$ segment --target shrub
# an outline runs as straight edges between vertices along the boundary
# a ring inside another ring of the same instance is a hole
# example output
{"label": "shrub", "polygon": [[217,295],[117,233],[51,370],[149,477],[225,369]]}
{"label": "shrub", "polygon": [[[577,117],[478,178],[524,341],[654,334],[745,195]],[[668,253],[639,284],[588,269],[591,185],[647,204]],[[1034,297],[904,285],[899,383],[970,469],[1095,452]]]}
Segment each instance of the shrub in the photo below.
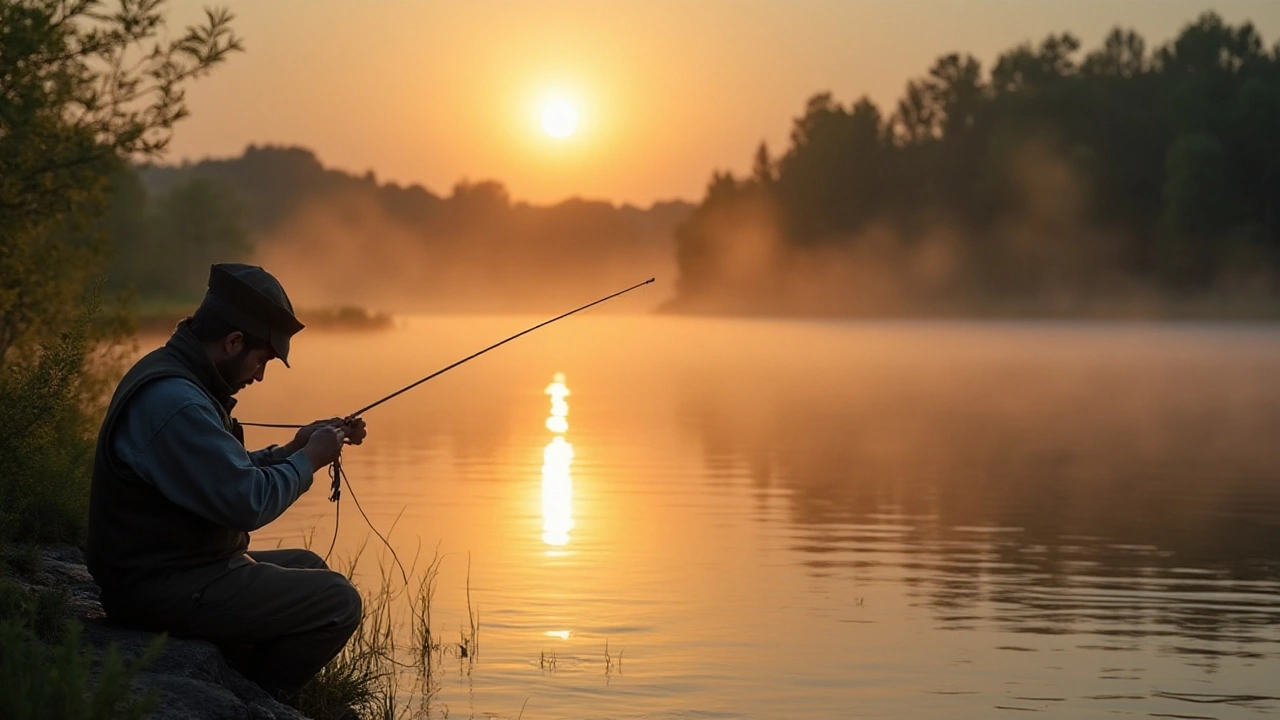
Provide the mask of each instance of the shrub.
{"label": "shrub", "polygon": [[157,640],[141,658],[126,664],[113,646],[98,669],[96,681],[92,681],[93,665],[81,646],[79,625],[68,623],[61,641],[53,645],[45,645],[31,630],[15,620],[0,621],[0,716],[10,720],[139,720],[147,715],[155,705],[155,695],[138,698],[133,696],[132,681],[136,674],[158,654],[161,641]]}
{"label": "shrub", "polygon": [[98,377],[90,366],[88,332],[94,307],[91,303],[79,320],[31,358],[8,361],[0,378],[0,426],[7,430],[0,434],[0,457],[5,458],[6,468],[0,475],[0,531],[10,540],[33,541],[77,541],[82,537],[87,508],[98,408],[86,399]]}

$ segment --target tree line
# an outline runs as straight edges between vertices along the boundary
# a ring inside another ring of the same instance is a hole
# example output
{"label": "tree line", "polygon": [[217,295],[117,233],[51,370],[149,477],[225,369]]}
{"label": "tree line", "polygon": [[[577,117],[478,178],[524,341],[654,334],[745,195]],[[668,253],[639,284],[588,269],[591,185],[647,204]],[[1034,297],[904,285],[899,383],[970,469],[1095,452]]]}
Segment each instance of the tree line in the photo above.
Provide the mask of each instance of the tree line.
{"label": "tree line", "polygon": [[887,112],[865,97],[845,106],[827,93],[813,95],[793,124],[788,146],[776,157],[761,143],[748,176],[714,172],[698,209],[676,232],[680,283],[677,310],[741,312],[975,312],[985,308],[1078,310],[1143,299],[1163,301],[1210,299],[1263,305],[1275,296],[1280,249],[1280,44],[1269,48],[1251,23],[1232,25],[1207,12],[1154,50],[1135,31],[1115,28],[1096,49],[1084,52],[1077,37],[1067,32],[1007,49],[987,71],[974,56],[952,52],[937,59],[924,76],[911,80],[894,108]]}
{"label": "tree line", "polygon": [[552,307],[639,275],[673,267],[672,230],[692,210],[689,204],[673,200],[643,208],[575,198],[545,207],[514,201],[499,181],[459,181],[446,196],[416,185],[380,182],[372,172],[357,174],[325,167],[313,152],[301,147],[250,146],[241,156],[174,165],[147,165],[126,168],[113,179],[110,208],[104,220],[115,250],[108,274],[113,287],[134,289],[145,303],[188,302],[200,298],[210,262],[232,259],[275,266],[292,295],[296,286],[307,303],[357,302],[393,309],[440,306],[516,310]]}

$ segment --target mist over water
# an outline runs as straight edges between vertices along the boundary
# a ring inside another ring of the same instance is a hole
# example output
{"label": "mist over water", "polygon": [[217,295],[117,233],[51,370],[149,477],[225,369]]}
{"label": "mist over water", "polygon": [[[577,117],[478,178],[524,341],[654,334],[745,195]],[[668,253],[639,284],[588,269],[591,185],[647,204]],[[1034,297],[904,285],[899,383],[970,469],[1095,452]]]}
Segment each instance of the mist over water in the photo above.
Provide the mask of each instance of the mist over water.
{"label": "mist over water", "polygon": [[[770,322],[586,315],[540,330],[369,412],[369,441],[343,455],[355,495],[403,558],[438,547],[443,556],[434,622],[446,637],[466,621],[467,585],[481,621],[475,661],[447,663],[431,716],[574,717],[992,717],[998,708],[1040,711],[1068,719],[1120,714],[1244,718],[1280,712],[1273,681],[1280,666],[1280,391],[1280,330],[1249,324]],[[520,316],[421,316],[383,333],[301,333],[294,342],[293,369],[276,368],[241,397],[240,420],[289,423],[346,413],[540,319]],[[313,530],[315,546],[327,547],[334,517],[323,478],[286,516],[254,535],[254,547],[297,544]],[[345,499],[335,555],[348,557],[366,542],[363,578],[376,574],[377,542]],[[278,431],[250,430],[250,445],[285,441]]]}
{"label": "mist over water", "polygon": [[[568,202],[552,208],[507,207],[504,203],[483,220],[458,221],[435,236],[394,217],[365,196],[336,194],[304,206],[259,243],[252,261],[274,270],[300,307],[358,306],[390,312],[500,312],[520,307],[523,312],[552,312],[566,310],[653,276],[675,277],[675,262],[665,223],[650,219],[644,211],[617,209],[604,203]],[[655,307],[674,290],[669,286],[631,301],[631,310]]]}

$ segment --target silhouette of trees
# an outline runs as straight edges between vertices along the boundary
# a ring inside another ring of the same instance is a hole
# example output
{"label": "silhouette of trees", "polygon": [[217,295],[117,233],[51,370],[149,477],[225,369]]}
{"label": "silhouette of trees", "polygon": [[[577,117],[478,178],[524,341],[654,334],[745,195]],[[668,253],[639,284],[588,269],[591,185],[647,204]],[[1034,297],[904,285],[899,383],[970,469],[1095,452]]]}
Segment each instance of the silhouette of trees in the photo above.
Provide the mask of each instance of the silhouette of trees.
{"label": "silhouette of trees", "polygon": [[165,148],[175,123],[187,114],[183,91],[185,83],[211,69],[241,47],[225,11],[209,11],[204,25],[190,28],[174,37],[164,36],[163,0],[130,0],[108,8],[92,0],[2,0],[0,8],[0,367],[57,337],[79,315],[83,293],[105,261],[105,238],[86,231],[105,210],[107,180],[125,160],[153,154]]}
{"label": "silhouette of trees", "polygon": [[112,282],[134,287],[143,299],[186,302],[202,293],[210,258],[270,261],[275,251],[302,258],[314,285],[344,289],[343,302],[437,306],[456,304],[476,308],[481,295],[487,309],[549,309],[584,296],[580,290],[671,271],[673,263],[672,232],[692,208],[684,202],[658,203],[646,209],[574,198],[551,206],[533,206],[514,200],[497,180],[461,180],[444,196],[417,185],[381,184],[371,172],[359,175],[325,167],[310,150],[294,147],[250,147],[242,156],[174,166],[140,167],[141,191],[124,182],[116,194],[116,204],[142,203],[142,208],[115,210],[115,215],[134,218],[133,236],[116,243]]}
{"label": "silhouette of trees", "polygon": [[[1254,300],[1273,298],[1280,258],[1280,45],[1268,49],[1252,24],[1231,25],[1207,12],[1154,52],[1134,31],[1116,28],[1097,49],[1083,51],[1079,40],[1067,32],[1011,48],[997,57],[987,73],[975,57],[954,53],[942,55],[924,75],[908,82],[898,103],[887,117],[866,97],[844,107],[827,92],[812,96],[793,125],[789,146],[773,161],[761,145],[747,178],[716,173],[699,208],[677,233],[682,290],[675,307],[725,310],[731,296],[770,312],[964,311],[992,306],[1035,308],[1070,297],[1079,306],[1153,290],[1169,298],[1211,298],[1242,278],[1265,290]],[[761,231],[754,221],[767,216],[777,262],[768,281],[745,288],[735,252],[744,242],[723,236]],[[801,268],[859,264],[896,283],[904,302],[893,308],[875,306],[847,279],[855,274],[800,272]],[[916,271],[940,255],[946,249],[947,293],[929,295]],[[834,284],[820,308],[791,302],[815,283]]]}
{"label": "silhouette of trees", "polygon": [[112,289],[133,288],[144,301],[198,301],[206,284],[210,263],[248,260],[252,251],[240,198],[225,182],[205,177],[188,178],[151,198],[134,169],[124,167],[114,178],[110,209],[103,223],[107,236],[112,238],[111,261],[107,274]]}

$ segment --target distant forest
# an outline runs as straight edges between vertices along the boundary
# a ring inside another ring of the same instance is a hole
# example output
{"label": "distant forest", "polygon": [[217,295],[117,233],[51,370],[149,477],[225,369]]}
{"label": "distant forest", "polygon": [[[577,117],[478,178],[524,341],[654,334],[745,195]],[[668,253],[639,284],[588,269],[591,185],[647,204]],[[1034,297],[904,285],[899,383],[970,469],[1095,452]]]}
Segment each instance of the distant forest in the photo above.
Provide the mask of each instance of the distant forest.
{"label": "distant forest", "polygon": [[700,205],[674,201],[645,208],[576,199],[545,207],[513,202],[498,181],[459,182],[447,196],[323,167],[312,151],[290,147],[251,147],[240,157],[173,166],[126,167],[117,173],[104,229],[112,241],[111,287],[133,287],[144,304],[190,303],[201,295],[209,262],[232,259],[256,261],[278,271],[301,306],[361,305],[374,309],[551,310],[654,275],[677,280],[667,310],[699,313],[830,315],[1245,314],[1280,315],[1280,44],[1268,48],[1251,23],[1233,26],[1208,12],[1154,50],[1136,32],[1117,28],[1090,52],[1069,32],[1014,47],[999,55],[988,72],[972,55],[944,54],[923,77],[911,80],[889,113],[864,97],[846,107],[826,92],[812,97],[795,120],[788,146],[776,155],[761,143],[748,176],[714,172]]}
{"label": "distant forest", "polygon": [[311,151],[294,147],[249,147],[241,157],[170,166],[125,167],[113,179],[110,208],[101,228],[113,240],[109,285],[114,289],[131,288],[144,306],[184,306],[201,298],[211,262],[238,260],[263,264],[281,277],[296,305],[314,308],[353,305],[379,310],[448,310],[541,311],[577,304],[654,275],[674,276],[673,229],[692,212],[692,205],[680,202],[660,203],[644,209],[576,198],[546,207],[513,202],[502,185],[493,181],[458,183],[446,197],[420,187],[378,182],[372,173],[357,175],[325,168]]}
{"label": "distant forest", "polygon": [[1276,306],[1280,267],[1280,44],[1268,49],[1252,24],[1231,25],[1209,12],[1185,27],[1173,41],[1153,49],[1133,30],[1114,29],[1099,48],[1086,52],[1069,32],[1011,48],[998,56],[988,73],[972,55],[944,54],[923,77],[909,81],[897,106],[887,113],[865,97],[845,107],[829,94],[814,95],[794,123],[789,146],[775,157],[762,143],[749,176],[713,173],[704,200],[677,232],[679,290],[671,309],[698,312],[807,314],[1140,313],[1178,306],[1223,311]]}

